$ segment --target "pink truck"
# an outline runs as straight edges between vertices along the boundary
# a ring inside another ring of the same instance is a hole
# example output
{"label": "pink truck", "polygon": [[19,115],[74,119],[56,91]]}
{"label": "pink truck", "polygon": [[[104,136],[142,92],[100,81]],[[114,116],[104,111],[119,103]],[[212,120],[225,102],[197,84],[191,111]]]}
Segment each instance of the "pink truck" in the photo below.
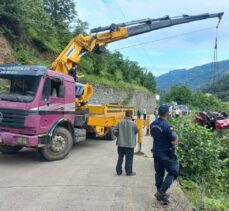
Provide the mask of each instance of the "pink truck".
{"label": "pink truck", "polygon": [[75,83],[72,77],[50,70],[44,66],[24,65],[0,65],[0,152],[5,153],[13,153],[18,151],[25,147],[37,148],[42,156],[47,160],[58,160],[64,158],[70,151],[73,143],[84,140],[86,140],[86,136],[87,110],[83,111],[75,111]]}

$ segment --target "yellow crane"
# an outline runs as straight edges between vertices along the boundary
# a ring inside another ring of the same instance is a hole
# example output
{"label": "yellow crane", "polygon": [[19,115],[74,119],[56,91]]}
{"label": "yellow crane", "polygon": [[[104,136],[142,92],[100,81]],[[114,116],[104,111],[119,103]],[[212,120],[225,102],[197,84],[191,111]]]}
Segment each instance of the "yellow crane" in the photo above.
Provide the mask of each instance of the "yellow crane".
{"label": "yellow crane", "polygon": [[[174,17],[165,16],[165,17],[154,19],[150,19],[150,18],[133,21],[117,24],[111,24],[110,26],[102,27],[95,28],[91,30],[92,35],[85,36],[80,34],[73,38],[52,64],[52,69],[56,71],[61,73],[68,74],[68,72],[71,68],[73,63],[80,63],[80,57],[84,55],[86,52],[97,51],[104,51],[107,44],[141,34],[160,29],[176,25],[212,18],[219,18],[220,21],[224,12],[211,14],[207,13],[193,16],[185,15]],[[76,103],[85,103],[89,100],[93,93],[93,89],[91,85],[85,83],[84,88],[84,92],[81,98],[76,98]]]}

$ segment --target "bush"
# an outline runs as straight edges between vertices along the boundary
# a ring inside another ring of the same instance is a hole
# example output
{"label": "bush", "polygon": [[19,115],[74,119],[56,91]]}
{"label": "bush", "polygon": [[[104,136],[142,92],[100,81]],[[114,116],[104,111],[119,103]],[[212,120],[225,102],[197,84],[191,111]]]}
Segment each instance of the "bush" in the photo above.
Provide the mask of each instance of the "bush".
{"label": "bush", "polygon": [[[181,169],[180,173],[182,178],[188,181],[192,181],[198,185],[202,196],[209,197],[205,199],[207,200],[201,199],[208,204],[213,203],[221,210],[221,205],[218,206],[219,200],[213,202],[210,198],[218,199],[223,198],[228,195],[229,185],[229,177],[228,179],[229,171],[229,157],[228,153],[229,149],[229,145],[224,143],[220,135],[194,123],[188,119],[182,117],[178,119],[171,119],[171,123],[172,123],[176,131],[179,138],[179,143],[177,149],[177,153],[180,161]],[[193,182],[187,182],[183,183],[184,189],[193,189]]]}
{"label": "bush", "polygon": [[204,197],[204,205],[206,206],[204,206],[206,210],[213,211],[219,210],[220,211],[226,210],[226,206],[224,201],[219,199],[215,199],[206,197]]}
{"label": "bush", "polygon": [[209,111],[217,111],[225,108],[220,100],[214,96],[211,95],[209,96],[199,91],[199,92],[193,94],[192,99],[192,100],[191,104],[195,107],[199,108],[200,110]]}
{"label": "bush", "polygon": [[161,95],[161,103],[169,102],[174,101],[178,103],[179,104],[187,104],[199,110],[206,111],[219,111],[221,110],[229,112],[229,103],[227,102],[223,102],[219,99],[213,95],[209,95],[204,93],[200,91],[193,93],[190,91],[188,87],[184,86],[172,86],[170,90],[166,92],[160,91],[159,92]]}
{"label": "bush", "polygon": [[179,104],[187,104],[191,103],[192,94],[189,88],[185,86],[173,86],[165,95],[165,99],[167,102],[174,101],[178,103]]}
{"label": "bush", "polygon": [[208,177],[210,173],[215,171],[218,163],[218,158],[220,153],[221,147],[220,149],[219,139],[216,138],[215,134],[211,132],[207,129],[197,125],[188,123],[183,125],[178,132],[180,137],[179,144],[177,151],[182,162],[182,170],[186,176],[187,175],[191,177],[197,174],[200,177]]}

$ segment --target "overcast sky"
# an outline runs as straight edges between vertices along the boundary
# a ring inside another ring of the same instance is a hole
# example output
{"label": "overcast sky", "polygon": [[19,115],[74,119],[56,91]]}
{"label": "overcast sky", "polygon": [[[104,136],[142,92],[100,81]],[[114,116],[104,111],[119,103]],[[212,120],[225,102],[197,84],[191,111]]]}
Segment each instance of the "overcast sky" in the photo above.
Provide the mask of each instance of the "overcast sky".
{"label": "overcast sky", "polygon": [[[171,27],[130,38],[110,44],[107,49],[113,51],[119,48],[124,57],[136,61],[142,66],[147,68],[147,70],[152,71],[154,75],[158,76],[174,69],[187,68],[211,62],[213,61],[214,46],[216,31],[215,27],[219,19],[214,18]],[[218,60],[229,59],[229,0],[178,0],[76,0],[79,18],[88,22],[90,28],[101,26],[106,26],[112,23],[117,23],[145,18],[158,18],[167,15],[171,16],[176,16],[184,14],[193,15],[205,13],[210,13],[225,12],[218,31]],[[162,41],[153,42],[147,45],[122,49],[121,48],[144,42],[152,41],[162,39]],[[163,39],[175,35],[180,35],[169,39]],[[189,33],[186,35],[181,35],[185,33]]]}

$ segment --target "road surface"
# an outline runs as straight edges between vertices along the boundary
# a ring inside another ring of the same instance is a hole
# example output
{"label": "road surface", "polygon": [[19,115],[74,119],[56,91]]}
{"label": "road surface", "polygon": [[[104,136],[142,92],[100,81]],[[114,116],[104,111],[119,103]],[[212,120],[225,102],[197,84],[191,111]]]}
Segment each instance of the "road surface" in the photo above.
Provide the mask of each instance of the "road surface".
{"label": "road surface", "polygon": [[155,192],[154,181],[153,161],[150,151],[152,141],[150,137],[145,136],[143,142],[143,151],[146,156],[135,156],[134,161],[134,169],[138,175],[132,177],[128,177],[124,175],[118,177],[115,173],[115,166],[117,158],[115,141],[107,141],[91,140],[75,145],[68,157],[61,161],[49,162],[44,161],[39,155],[37,151],[32,149],[26,149],[14,155],[4,155],[0,153],[0,210],[3,211],[134,211],[183,210],[187,211],[191,209],[183,193],[176,183],[170,190],[172,204],[166,207],[157,202],[153,196]]}

